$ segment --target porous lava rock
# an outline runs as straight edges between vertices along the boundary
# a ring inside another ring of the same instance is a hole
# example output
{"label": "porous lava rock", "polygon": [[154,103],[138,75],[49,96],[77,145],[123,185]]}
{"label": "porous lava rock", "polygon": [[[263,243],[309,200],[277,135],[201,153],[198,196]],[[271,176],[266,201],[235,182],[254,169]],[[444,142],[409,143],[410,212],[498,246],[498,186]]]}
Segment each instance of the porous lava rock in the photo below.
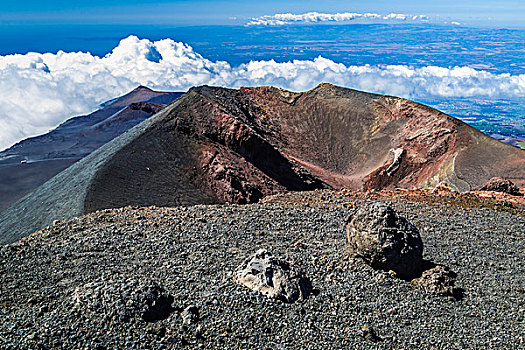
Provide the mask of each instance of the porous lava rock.
{"label": "porous lava rock", "polygon": [[495,177],[490,179],[490,180],[478,189],[485,191],[489,191],[505,193],[516,196],[523,196],[519,189],[513,182],[506,178],[502,177]]}
{"label": "porous lava rock", "polygon": [[274,256],[265,249],[260,249],[249,259],[238,268],[234,276],[235,282],[260,293],[268,297],[290,303],[304,299],[309,295],[312,289],[310,280],[298,269],[292,266],[288,263]]}
{"label": "porous lava rock", "polygon": [[346,226],[347,237],[351,253],[362,258],[368,264],[375,269],[392,270],[400,277],[406,279],[414,278],[421,272],[423,263],[422,257],[423,249],[423,244],[417,228],[403,217],[399,216],[390,206],[379,202],[370,202],[363,205],[356,211],[349,215]]}
{"label": "porous lava rock", "polygon": [[413,284],[417,287],[422,289],[431,294],[442,296],[454,296],[455,292],[454,286],[455,282],[456,274],[447,267],[439,265],[434,267],[423,272],[421,277],[412,280],[412,284]]}
{"label": "porous lava rock", "polygon": [[127,279],[106,281],[102,280],[86,284],[76,288],[73,294],[74,309],[78,312],[104,319],[109,322],[127,322],[134,318],[140,318],[147,322],[152,322],[168,318],[171,313],[175,310],[172,306],[174,298],[170,295],[160,286],[156,282],[147,280],[128,280]]}

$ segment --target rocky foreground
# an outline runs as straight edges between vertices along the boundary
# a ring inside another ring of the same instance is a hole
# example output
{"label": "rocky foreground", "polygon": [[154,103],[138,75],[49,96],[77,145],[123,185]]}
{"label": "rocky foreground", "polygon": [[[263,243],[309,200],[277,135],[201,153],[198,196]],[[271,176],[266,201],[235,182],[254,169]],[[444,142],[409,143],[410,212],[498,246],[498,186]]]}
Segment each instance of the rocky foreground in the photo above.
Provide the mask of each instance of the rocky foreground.
{"label": "rocky foreground", "polygon": [[[200,206],[172,208],[126,208],[100,211],[48,227],[14,244],[0,247],[0,348],[78,349],[237,348],[277,349],[430,348],[434,349],[495,348],[517,349],[525,347],[525,205],[516,202],[498,201],[473,195],[467,197],[424,193],[355,193],[324,190],[269,197],[259,204]],[[457,274],[454,293],[447,296],[435,295],[391,271],[376,270],[349,253],[345,226],[349,215],[371,200],[387,203],[419,229],[425,261],[442,266]],[[310,283],[308,293],[301,293],[300,298],[280,300],[251,290],[238,283],[240,267],[261,248],[297,269]]]}

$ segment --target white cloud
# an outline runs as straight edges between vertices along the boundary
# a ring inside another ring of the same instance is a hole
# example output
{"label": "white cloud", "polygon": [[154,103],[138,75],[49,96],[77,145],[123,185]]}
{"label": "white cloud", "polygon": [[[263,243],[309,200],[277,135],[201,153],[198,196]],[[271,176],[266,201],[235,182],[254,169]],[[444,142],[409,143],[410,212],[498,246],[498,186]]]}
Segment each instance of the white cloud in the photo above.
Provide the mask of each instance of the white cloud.
{"label": "white cloud", "polygon": [[0,150],[26,137],[46,132],[73,115],[89,113],[102,102],[127,92],[141,84],[156,89],[171,91],[185,91],[193,86],[206,84],[231,87],[272,85],[297,91],[307,90],[322,82],[328,82],[357,89],[417,99],[446,99],[458,97],[506,98],[525,97],[525,75],[495,74],[466,67],[449,68],[430,66],[418,68],[400,65],[368,66],[347,66],[322,57],[311,60],[297,60],[281,63],[273,61],[254,61],[234,67],[223,61],[212,62],[194,51],[190,46],[167,39],[154,42],[132,36],[122,40],[112,53],[100,58],[87,53],[78,53],[37,54],[0,56],[0,121]]}
{"label": "white cloud", "polygon": [[425,15],[413,15],[392,13],[385,15],[374,13],[357,13],[347,12],[331,14],[327,13],[310,12],[302,14],[294,14],[290,13],[269,15],[253,18],[245,25],[252,26],[272,26],[299,23],[335,22],[345,22],[357,20],[393,21],[406,21],[411,20],[417,22],[425,22],[429,21],[429,17]]}

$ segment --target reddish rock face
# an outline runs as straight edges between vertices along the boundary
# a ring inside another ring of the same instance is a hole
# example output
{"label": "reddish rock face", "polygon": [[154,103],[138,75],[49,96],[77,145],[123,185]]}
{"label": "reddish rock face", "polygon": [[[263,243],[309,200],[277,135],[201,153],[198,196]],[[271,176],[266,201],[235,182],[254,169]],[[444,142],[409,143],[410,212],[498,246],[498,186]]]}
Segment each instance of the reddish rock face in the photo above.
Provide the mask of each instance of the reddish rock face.
{"label": "reddish rock face", "polygon": [[[192,135],[213,148],[224,147],[239,156],[243,162],[234,161],[223,150],[219,159],[214,159],[214,163],[226,162],[220,169],[238,169],[231,174],[242,174],[242,186],[246,187],[245,180],[262,195],[284,190],[300,190],[323,187],[346,188],[359,190],[428,187],[444,182],[460,191],[470,190],[496,175],[506,175],[522,183],[525,177],[525,152],[492,139],[458,120],[428,107],[404,99],[370,94],[324,84],[301,94],[270,87],[244,88],[239,90],[205,87],[192,89],[186,96],[186,103],[171,113],[183,127],[178,130]],[[217,176],[205,161],[202,165],[210,177],[217,180]],[[223,195],[222,200],[231,201],[228,195]],[[252,174],[249,181],[246,172]],[[250,201],[244,197],[241,202]]]}
{"label": "reddish rock face", "polygon": [[[177,189],[156,188],[150,184],[155,171],[143,171],[142,163],[156,163],[150,169],[170,166],[170,159],[177,163],[178,169],[158,180],[171,184],[189,183],[196,192],[205,194],[206,202],[251,203],[267,195],[293,190],[297,191],[321,188],[346,188],[357,190],[432,187],[442,182],[457,190],[466,191],[478,187],[493,176],[507,176],[522,182],[525,177],[525,152],[492,139],[456,119],[428,107],[400,98],[376,95],[324,84],[301,94],[270,87],[231,89],[208,87],[193,88],[176,103],[164,111],[162,117],[102,168],[87,195],[89,211],[128,204],[159,204],[156,193],[163,192],[162,205],[200,202],[204,199]],[[120,187],[122,195],[107,197],[108,182]],[[153,139],[155,146],[146,147]],[[134,180],[127,179],[132,171]],[[137,154],[145,154],[144,158],[137,158]],[[175,177],[165,182],[167,176]],[[131,194],[125,188],[133,188]],[[122,165],[118,159],[126,160]]]}

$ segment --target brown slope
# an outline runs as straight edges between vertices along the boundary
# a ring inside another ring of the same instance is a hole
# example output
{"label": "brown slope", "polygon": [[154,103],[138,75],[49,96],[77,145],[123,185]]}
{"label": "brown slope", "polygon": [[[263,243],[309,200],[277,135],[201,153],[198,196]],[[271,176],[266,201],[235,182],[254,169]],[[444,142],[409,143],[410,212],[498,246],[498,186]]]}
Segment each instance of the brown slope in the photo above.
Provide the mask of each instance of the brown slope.
{"label": "brown slope", "polygon": [[270,194],[319,188],[381,189],[425,187],[444,182],[457,189],[466,190],[477,187],[494,176],[503,176],[522,184],[525,178],[525,152],[492,139],[458,120],[433,109],[399,98],[376,95],[323,84],[314,89],[300,94],[270,87],[248,88],[236,90],[206,86],[192,89],[161,112],[107,144],[51,180],[0,215],[0,236],[3,242],[12,241],[34,230],[50,224],[56,219],[69,218],[100,209],[134,205],[187,205],[203,203],[250,203]]}
{"label": "brown slope", "polygon": [[[172,205],[221,202],[246,203],[254,202],[266,195],[292,190],[306,190],[325,187],[325,185],[288,159],[269,143],[256,125],[252,125],[245,114],[229,113],[222,103],[209,94],[213,89],[205,88],[191,90],[176,104],[163,112],[163,116],[146,131],[124,147],[99,169],[91,182],[86,194],[86,212],[107,208],[128,205]],[[194,189],[191,194],[185,191],[190,187]]]}
{"label": "brown slope", "polygon": [[[222,113],[235,116],[257,131],[274,147],[287,158],[299,164],[324,182],[335,188],[345,187],[353,189],[376,189],[402,187],[407,188],[434,186],[443,181],[454,188],[465,191],[479,186],[494,176],[505,176],[517,183],[523,183],[525,176],[525,152],[491,138],[462,122],[434,109],[400,98],[376,95],[338,87],[328,84],[323,84],[314,89],[300,94],[270,87],[231,90],[216,88],[200,88],[193,91],[204,96],[222,109]],[[201,111],[209,118],[220,120],[216,112]],[[398,158],[393,157],[397,150]]]}

